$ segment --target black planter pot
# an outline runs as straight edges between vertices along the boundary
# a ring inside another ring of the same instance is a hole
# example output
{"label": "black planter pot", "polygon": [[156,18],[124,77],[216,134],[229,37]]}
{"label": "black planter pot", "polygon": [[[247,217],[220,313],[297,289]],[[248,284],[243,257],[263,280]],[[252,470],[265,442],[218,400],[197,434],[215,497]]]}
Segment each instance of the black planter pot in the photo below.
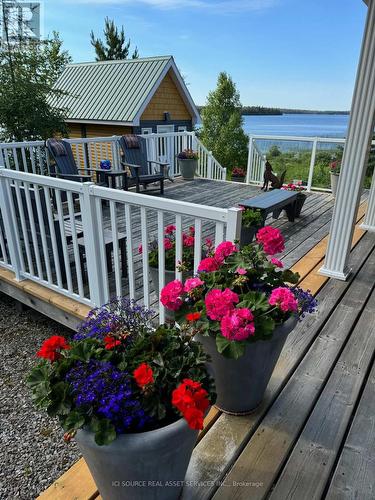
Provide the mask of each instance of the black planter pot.
{"label": "black planter pot", "polygon": [[231,176],[231,181],[236,182],[238,182],[243,183],[245,181],[245,177],[233,176]]}
{"label": "black planter pot", "polygon": [[212,362],[212,370],[216,385],[217,397],[216,406],[225,413],[242,415],[250,413],[258,407],[262,400],[273,371],[288,335],[294,328],[298,321],[296,317],[291,317],[283,324],[275,329],[271,340],[261,340],[247,344],[245,354],[236,360],[226,358],[217,351],[215,336],[209,336],[197,335],[197,340],[202,343],[206,352],[210,355]]}
{"label": "black planter pot", "polygon": [[241,227],[240,241],[240,245],[241,249],[244,246],[249,245],[253,241],[256,234],[260,227],[255,226],[251,226],[249,227]]}
{"label": "black planter pot", "polygon": [[301,212],[304,204],[307,197],[304,193],[298,193],[296,202],[295,203],[295,217],[300,217]]}

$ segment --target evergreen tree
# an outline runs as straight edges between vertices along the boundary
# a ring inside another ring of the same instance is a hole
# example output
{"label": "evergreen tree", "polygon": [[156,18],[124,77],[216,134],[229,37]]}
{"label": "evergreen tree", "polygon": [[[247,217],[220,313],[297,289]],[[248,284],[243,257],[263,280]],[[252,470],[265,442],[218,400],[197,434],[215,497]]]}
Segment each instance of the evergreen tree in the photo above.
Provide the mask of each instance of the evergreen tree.
{"label": "evergreen tree", "polygon": [[[122,26],[120,31],[115,25],[114,21],[106,17],[104,31],[105,40],[104,42],[100,39],[95,37],[94,32],[91,30],[91,43],[95,49],[96,55],[96,61],[117,60],[127,59],[129,55],[130,43],[130,39],[126,41],[124,26]],[[132,55],[132,59],[137,59],[139,56],[137,46]]]}
{"label": "evergreen tree", "polygon": [[229,75],[222,71],[219,75],[216,89],[210,92],[208,96],[206,105],[202,112],[202,128],[200,134],[201,140],[205,145],[222,165],[230,170],[235,166],[245,166],[247,162],[248,146],[248,138],[243,129],[243,119],[241,113],[241,104],[239,94],[234,83]]}
{"label": "evergreen tree", "polygon": [[65,111],[50,103],[63,94],[55,87],[55,83],[66,65],[71,59],[67,52],[62,50],[62,43],[57,33],[53,33],[53,37],[43,40],[34,40],[18,39],[16,43],[5,37],[0,49],[0,130],[1,140],[12,141],[22,141],[44,139],[53,136],[55,132],[66,133]]}

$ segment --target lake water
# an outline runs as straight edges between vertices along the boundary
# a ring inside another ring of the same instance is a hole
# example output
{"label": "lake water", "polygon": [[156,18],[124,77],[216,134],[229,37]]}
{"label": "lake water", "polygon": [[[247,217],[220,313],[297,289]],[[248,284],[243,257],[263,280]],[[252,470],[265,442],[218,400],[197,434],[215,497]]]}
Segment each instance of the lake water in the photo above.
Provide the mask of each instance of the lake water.
{"label": "lake water", "polygon": [[349,115],[307,114],[286,114],[282,115],[277,115],[273,116],[269,115],[244,116],[244,131],[249,134],[270,135],[312,136],[323,137],[337,137],[341,138],[346,136]]}

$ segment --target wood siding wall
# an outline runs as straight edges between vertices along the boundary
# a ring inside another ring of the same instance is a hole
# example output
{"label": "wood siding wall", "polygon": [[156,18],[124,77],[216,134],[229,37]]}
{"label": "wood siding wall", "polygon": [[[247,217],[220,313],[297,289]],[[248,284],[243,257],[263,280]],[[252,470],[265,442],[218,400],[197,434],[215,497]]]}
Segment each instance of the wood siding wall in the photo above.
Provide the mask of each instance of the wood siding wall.
{"label": "wood siding wall", "polygon": [[161,83],[141,117],[140,121],[164,120],[164,112],[170,112],[170,122],[177,120],[191,120],[192,118],[191,114],[188,110],[182,97],[173,80],[169,71]]}
{"label": "wood siding wall", "polygon": [[116,125],[90,124],[68,123],[69,133],[69,138],[80,138],[85,136],[82,133],[82,127],[85,126],[85,133],[87,138],[106,137],[116,135],[121,135],[128,134],[134,132],[132,127]]}

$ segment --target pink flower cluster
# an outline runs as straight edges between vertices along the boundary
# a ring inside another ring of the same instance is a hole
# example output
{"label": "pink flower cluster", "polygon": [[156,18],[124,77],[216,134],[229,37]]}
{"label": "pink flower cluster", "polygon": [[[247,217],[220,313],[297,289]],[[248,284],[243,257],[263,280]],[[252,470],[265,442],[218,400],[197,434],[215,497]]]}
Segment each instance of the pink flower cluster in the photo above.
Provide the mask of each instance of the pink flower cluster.
{"label": "pink flower cluster", "polygon": [[249,309],[245,308],[237,308],[239,309],[234,309],[222,318],[221,323],[221,331],[223,336],[230,340],[241,341],[247,339],[249,336],[254,335],[255,329],[253,321],[254,317],[252,313]]}
{"label": "pink flower cluster", "polygon": [[208,317],[213,320],[220,320],[231,311],[234,309],[234,304],[239,303],[239,298],[237,294],[233,292],[228,288],[223,291],[217,289],[213,289],[209,292],[207,294],[205,298],[206,312]]}
{"label": "pink flower cluster", "polygon": [[262,244],[264,250],[266,254],[270,255],[274,255],[283,251],[285,247],[284,244],[284,238],[279,230],[270,226],[265,226],[258,231],[256,237],[258,243]]}
{"label": "pink flower cluster", "polygon": [[229,241],[225,241],[218,245],[213,256],[205,258],[201,261],[198,267],[198,272],[213,272],[219,270],[220,266],[225,260],[229,256],[238,251],[236,245]]}
{"label": "pink flower cluster", "polygon": [[270,260],[272,264],[276,265],[275,266],[279,268],[283,268],[284,267],[283,262],[276,258],[271,258]]}
{"label": "pink flower cluster", "polygon": [[199,286],[205,285],[204,284],[204,280],[203,282],[200,278],[196,277],[197,278],[190,278],[185,281],[184,287],[184,291],[187,293],[191,292],[191,291]]}
{"label": "pink flower cluster", "polygon": [[277,307],[281,309],[281,311],[286,312],[290,311],[292,312],[296,312],[298,308],[298,302],[295,296],[292,291],[288,288],[284,287],[278,287],[273,290],[269,298],[269,304]]}
{"label": "pink flower cluster", "polygon": [[180,308],[183,302],[181,297],[184,291],[184,287],[181,281],[175,280],[165,285],[160,294],[160,299],[163,305],[167,308],[171,310],[176,311]]}

